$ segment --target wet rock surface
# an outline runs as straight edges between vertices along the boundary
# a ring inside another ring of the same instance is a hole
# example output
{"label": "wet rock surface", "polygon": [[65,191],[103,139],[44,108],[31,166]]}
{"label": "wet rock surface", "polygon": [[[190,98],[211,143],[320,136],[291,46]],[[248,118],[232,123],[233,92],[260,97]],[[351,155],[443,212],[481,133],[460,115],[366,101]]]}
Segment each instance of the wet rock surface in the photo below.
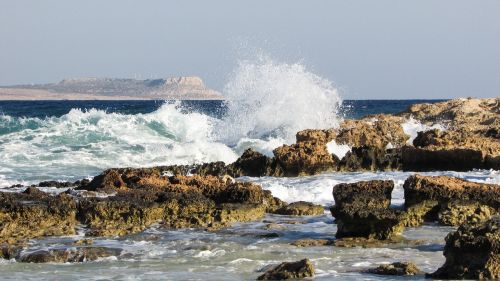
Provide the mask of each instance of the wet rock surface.
{"label": "wet rock surface", "polygon": [[415,275],[420,273],[421,272],[416,265],[410,262],[397,262],[389,264],[381,265],[379,267],[367,270],[366,272],[369,273],[381,275],[396,275],[400,276]]}
{"label": "wet rock surface", "polygon": [[276,280],[299,279],[309,277],[313,277],[315,273],[314,267],[309,259],[305,259],[295,262],[284,262],[275,267],[268,270],[263,274],[258,277],[257,280]]}
{"label": "wet rock surface", "polygon": [[429,275],[429,277],[441,279],[491,279],[493,280],[500,279],[500,216],[495,216],[489,220],[478,224],[461,225],[458,230],[451,233],[446,237],[446,243],[444,253],[446,260],[445,264],[435,272]]}
{"label": "wet rock surface", "polygon": [[337,225],[337,229],[336,238],[354,237],[358,237],[370,239],[389,239],[399,234],[403,229],[403,222],[404,214],[401,210],[389,209],[391,193],[394,187],[393,181],[387,181],[376,180],[372,181],[366,181],[348,184],[339,184],[333,187],[333,194],[335,201],[335,205],[330,209]]}
{"label": "wet rock surface", "polygon": [[284,206],[273,212],[276,214],[296,216],[309,216],[320,215],[324,213],[324,207],[320,205],[315,204],[303,201],[297,201],[299,202],[294,202]]}
{"label": "wet rock surface", "polygon": [[422,176],[417,174],[409,177],[404,183],[405,205],[408,220],[407,225],[416,226],[425,221],[438,221],[447,225],[460,225],[464,223],[475,222],[488,219],[499,211],[500,203],[500,186],[494,184],[476,183],[457,178],[442,176]]}
{"label": "wet rock surface", "polygon": [[77,262],[94,261],[101,258],[120,255],[122,251],[119,249],[100,247],[77,247],[79,248],[65,249],[60,249],[40,250],[24,254],[21,255],[18,259],[19,262],[30,263],[45,263],[50,262],[65,263],[70,262],[72,263]]}
{"label": "wet rock surface", "polygon": [[0,243],[8,243],[13,244],[26,239],[34,238],[43,236],[66,235],[70,235],[75,234],[76,218],[77,209],[75,200],[66,194],[60,194],[56,196],[52,196],[33,187],[31,187],[20,193],[10,193],[0,192]]}

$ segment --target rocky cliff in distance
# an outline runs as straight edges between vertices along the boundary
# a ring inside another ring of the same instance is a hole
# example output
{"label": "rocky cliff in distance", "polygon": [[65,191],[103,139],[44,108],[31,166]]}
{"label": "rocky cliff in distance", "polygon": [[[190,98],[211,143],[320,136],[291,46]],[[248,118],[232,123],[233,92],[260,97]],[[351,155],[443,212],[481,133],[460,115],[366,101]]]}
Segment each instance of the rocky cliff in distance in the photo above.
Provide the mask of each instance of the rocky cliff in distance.
{"label": "rocky cliff in distance", "polygon": [[190,76],[192,77],[174,77],[163,79],[149,79],[145,80],[129,79],[105,78],[79,78],[65,79],[57,83],[34,85],[21,85],[4,87],[0,87],[0,100],[61,100],[65,99],[70,100],[162,100],[166,99],[185,100],[220,100],[224,97],[217,91],[207,88],[200,77]]}

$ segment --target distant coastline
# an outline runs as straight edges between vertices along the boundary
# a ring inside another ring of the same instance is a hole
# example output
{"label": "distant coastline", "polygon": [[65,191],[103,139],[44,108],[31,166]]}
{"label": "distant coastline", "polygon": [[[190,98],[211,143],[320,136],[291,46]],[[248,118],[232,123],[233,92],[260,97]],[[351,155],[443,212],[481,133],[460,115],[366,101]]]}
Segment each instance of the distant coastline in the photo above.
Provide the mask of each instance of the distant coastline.
{"label": "distant coastline", "polygon": [[175,77],[164,79],[151,79],[145,80],[129,79],[107,78],[79,78],[65,79],[57,83],[46,84],[3,86],[0,87],[0,100],[164,100],[168,99],[175,100],[224,100],[223,96],[217,91],[207,88],[200,77],[191,76],[189,77]]}

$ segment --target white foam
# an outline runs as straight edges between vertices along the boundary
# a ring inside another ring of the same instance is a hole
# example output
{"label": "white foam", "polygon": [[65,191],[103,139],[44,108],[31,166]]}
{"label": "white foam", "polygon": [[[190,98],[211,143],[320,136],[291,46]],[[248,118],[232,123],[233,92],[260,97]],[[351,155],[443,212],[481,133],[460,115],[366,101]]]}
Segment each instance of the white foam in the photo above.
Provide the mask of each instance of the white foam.
{"label": "white foam", "polygon": [[337,144],[335,140],[333,140],[328,143],[327,144],[327,149],[330,154],[334,154],[335,155],[340,159],[342,159],[350,150],[351,152],[351,147],[348,145],[341,145]]}
{"label": "white foam", "polygon": [[410,136],[409,141],[408,139],[407,144],[413,144],[413,140],[417,137],[418,132],[424,132],[433,129],[438,129],[443,131],[447,129],[443,125],[439,124],[433,124],[429,126],[430,125],[423,124],[419,121],[414,119],[415,118],[411,117],[410,118],[406,120],[407,121],[401,124],[401,125],[403,129],[404,133]]}
{"label": "white foam", "polygon": [[305,129],[328,128],[337,126],[339,121],[337,115],[341,101],[337,90],[331,82],[309,71],[301,64],[278,63],[265,56],[261,56],[254,61],[241,61],[233,73],[224,89],[224,95],[228,100],[227,104],[228,112],[220,128],[219,137],[224,143],[237,144],[242,138],[265,139],[269,137],[282,138],[288,143],[294,142],[296,132]]}

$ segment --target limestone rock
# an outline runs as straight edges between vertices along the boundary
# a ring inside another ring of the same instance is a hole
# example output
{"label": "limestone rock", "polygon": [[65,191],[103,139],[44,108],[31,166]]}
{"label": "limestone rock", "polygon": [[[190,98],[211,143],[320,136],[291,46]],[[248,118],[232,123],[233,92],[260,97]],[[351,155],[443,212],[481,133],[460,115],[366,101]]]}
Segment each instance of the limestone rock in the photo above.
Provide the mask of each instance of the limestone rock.
{"label": "limestone rock", "polygon": [[388,208],[391,200],[391,194],[394,188],[394,182],[391,180],[374,180],[370,181],[363,181],[352,183],[344,183],[338,184],[333,187],[333,195],[336,206],[341,208],[346,205],[354,204],[369,208]]}
{"label": "limestone rock", "polygon": [[320,205],[315,204],[308,202],[302,201],[298,201],[284,206],[276,210],[274,213],[283,215],[300,216],[311,216],[322,215],[324,212],[324,207]]}
{"label": "limestone rock", "polygon": [[368,273],[370,273],[382,275],[397,275],[401,276],[414,275],[418,274],[421,272],[416,265],[410,262],[395,262],[395,263],[380,265],[379,267],[367,270]]}
{"label": "limestone rock", "polygon": [[65,249],[61,249],[39,250],[31,253],[23,254],[19,257],[18,261],[28,263],[39,263],[56,262],[60,263],[93,261],[98,259],[102,257],[117,256],[121,254],[121,250],[116,248],[94,247],[77,247],[79,248]]}
{"label": "limestone rock", "polygon": [[301,142],[291,145],[284,145],[275,149],[273,152],[277,162],[282,168],[285,176],[291,176],[312,175],[320,172],[336,170],[336,163],[338,163],[338,159],[333,155],[328,152],[326,143],[314,142]]}
{"label": "limestone rock", "polygon": [[42,236],[61,235],[70,235],[75,234],[76,218],[76,202],[69,196],[65,194],[61,194],[54,196],[41,191],[31,186],[22,193],[8,193],[0,192],[0,242],[15,243],[25,240]]}
{"label": "limestone rock", "polygon": [[299,247],[308,247],[327,246],[334,245],[334,240],[324,239],[299,239],[301,240],[297,240],[291,243],[291,245]]}
{"label": "limestone rock", "polygon": [[407,212],[407,216],[411,216],[412,223],[406,224],[415,226],[418,225],[418,221],[432,221],[439,220],[443,223],[457,225],[467,222],[472,222],[485,219],[498,212],[500,205],[500,186],[493,184],[477,183],[457,178],[444,176],[422,176],[417,174],[409,177],[404,183],[405,203],[405,208]]}
{"label": "limestone rock", "polygon": [[279,280],[296,279],[309,277],[313,277],[315,272],[313,264],[311,263],[309,259],[305,259],[295,262],[284,262],[279,265],[268,270],[262,275],[257,278],[257,280]]}
{"label": "limestone rock", "polygon": [[489,220],[477,225],[463,225],[459,227],[457,231],[451,232],[446,238],[446,243],[444,253],[446,260],[445,264],[435,272],[429,276],[433,278],[444,279],[491,279],[495,280],[500,279],[500,216],[495,216]]}

